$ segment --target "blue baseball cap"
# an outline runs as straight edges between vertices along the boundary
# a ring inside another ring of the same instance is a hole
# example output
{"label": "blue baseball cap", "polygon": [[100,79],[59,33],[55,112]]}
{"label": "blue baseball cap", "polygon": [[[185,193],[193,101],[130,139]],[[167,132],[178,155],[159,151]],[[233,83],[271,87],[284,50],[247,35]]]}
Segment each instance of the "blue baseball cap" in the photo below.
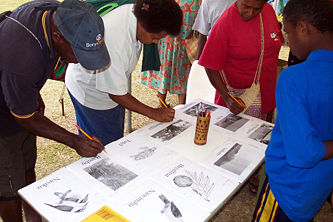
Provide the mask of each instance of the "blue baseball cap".
{"label": "blue baseball cap", "polygon": [[76,0],[64,0],[56,10],[56,25],[66,40],[69,42],[78,61],[83,67],[89,70],[102,70],[110,65],[110,57],[104,41],[104,25],[103,21],[92,5]]}

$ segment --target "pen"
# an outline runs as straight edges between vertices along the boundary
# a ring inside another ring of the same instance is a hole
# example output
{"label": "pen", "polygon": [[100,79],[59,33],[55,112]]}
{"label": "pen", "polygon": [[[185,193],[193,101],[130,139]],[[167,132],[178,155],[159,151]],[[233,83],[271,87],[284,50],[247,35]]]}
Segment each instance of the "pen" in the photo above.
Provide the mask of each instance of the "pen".
{"label": "pen", "polygon": [[228,91],[228,95],[235,101],[243,108],[245,109],[246,107],[242,104],[229,92]]}
{"label": "pen", "polygon": [[[77,125],[75,125],[77,129],[85,135],[88,139],[93,140],[92,137],[91,137]],[[105,151],[107,150],[103,149],[104,152],[107,152]]]}
{"label": "pen", "polygon": [[158,95],[157,96],[160,101],[164,106],[165,108],[169,108]]}

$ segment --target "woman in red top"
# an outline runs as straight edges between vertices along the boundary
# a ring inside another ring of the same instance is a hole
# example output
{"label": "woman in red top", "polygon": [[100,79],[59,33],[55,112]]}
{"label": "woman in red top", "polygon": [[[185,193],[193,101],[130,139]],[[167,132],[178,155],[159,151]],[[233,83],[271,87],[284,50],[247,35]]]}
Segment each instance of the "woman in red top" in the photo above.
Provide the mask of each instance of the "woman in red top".
{"label": "woman in red top", "polygon": [[[258,75],[260,90],[255,101],[246,109],[245,114],[266,120],[267,114],[275,108],[275,88],[276,84],[278,55],[283,39],[280,26],[276,18],[274,10],[267,2],[267,0],[238,0],[233,5],[222,14],[215,24],[205,46],[199,61],[200,65],[204,66],[211,83],[216,89],[215,103],[221,105],[228,107],[233,114],[238,114],[244,110],[244,103],[238,96],[244,92],[244,89],[251,87],[254,80],[255,74],[260,62],[260,55],[263,55],[261,71]],[[221,73],[222,69],[225,74],[226,81],[233,89],[230,93],[227,88],[223,76]],[[261,15],[263,28],[261,30],[260,15]],[[231,97],[236,97],[237,101]]]}

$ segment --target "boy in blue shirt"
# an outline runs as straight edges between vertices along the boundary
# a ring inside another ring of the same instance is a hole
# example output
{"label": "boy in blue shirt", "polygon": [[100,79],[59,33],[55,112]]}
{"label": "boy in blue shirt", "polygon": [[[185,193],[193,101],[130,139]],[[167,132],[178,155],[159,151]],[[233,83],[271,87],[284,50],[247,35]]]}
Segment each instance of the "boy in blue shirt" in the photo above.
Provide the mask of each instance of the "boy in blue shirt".
{"label": "boy in blue shirt", "polygon": [[290,0],[285,7],[283,14],[284,29],[288,37],[289,45],[292,53],[305,62],[290,67],[283,71],[279,79],[276,91],[277,114],[276,124],[272,134],[272,138],[266,151],[266,171],[267,177],[259,198],[252,221],[307,221],[312,221],[314,216],[319,210],[328,197],[332,200],[333,177],[333,4],[331,0]]}

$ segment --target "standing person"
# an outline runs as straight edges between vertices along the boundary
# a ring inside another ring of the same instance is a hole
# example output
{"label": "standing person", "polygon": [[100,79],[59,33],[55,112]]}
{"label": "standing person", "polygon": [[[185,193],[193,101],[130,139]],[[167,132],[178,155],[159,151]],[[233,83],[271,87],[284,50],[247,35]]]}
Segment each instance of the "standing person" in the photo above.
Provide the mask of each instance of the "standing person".
{"label": "standing person", "polygon": [[[265,0],[237,0],[236,3],[226,10],[217,21],[213,27],[198,63],[204,67],[211,83],[216,88],[215,103],[229,108],[232,113],[237,114],[243,111],[245,114],[265,120],[272,121],[272,113],[275,107],[275,101],[274,94],[276,85],[278,56],[283,38],[280,27],[273,9]],[[253,193],[257,192],[259,181],[258,176],[256,173],[249,181],[250,189]]]}
{"label": "standing person", "polygon": [[[250,88],[252,83],[259,83],[260,88],[253,102],[246,107],[245,114],[266,120],[267,114],[275,109],[275,101],[274,97],[278,56],[283,37],[273,9],[265,0],[238,0],[230,8],[225,11],[215,24],[198,63],[204,67],[211,83],[216,89],[215,103],[227,107],[235,114],[242,112],[245,108],[239,103],[245,103],[238,97],[238,102],[230,96],[239,97],[245,93],[247,88]],[[224,72],[225,77],[219,73]],[[262,23],[259,21],[262,16]]]}
{"label": "standing person", "polygon": [[181,10],[174,0],[136,0],[134,4],[127,4],[120,6],[109,12],[102,17],[104,21],[106,33],[106,37],[105,41],[112,61],[111,67],[97,75],[90,75],[78,64],[69,64],[65,81],[75,109],[76,117],[77,122],[84,131],[98,136],[104,145],[123,137],[125,109],[137,112],[157,121],[164,122],[173,120],[174,114],[174,109],[170,108],[152,108],[140,102],[128,92],[127,84],[131,74],[137,64],[141,51],[142,43],[149,44],[158,42],[160,38],[170,35],[177,35],[180,31],[182,16]]}
{"label": "standing person", "polygon": [[197,50],[197,59],[199,59],[203,49],[207,40],[207,36],[208,36],[213,26],[217,20],[225,10],[229,8],[236,0],[202,0],[202,2],[199,9],[198,14],[193,25],[192,29],[198,31],[199,33],[198,45]]}
{"label": "standing person", "polygon": [[[279,21],[282,21],[282,14],[285,6],[289,0],[276,0],[273,2],[271,2],[272,5],[275,10]],[[290,52],[289,51],[288,62],[288,66],[289,66],[303,62],[304,61],[300,60],[294,55]]]}
{"label": "standing person", "polygon": [[[35,181],[36,177],[34,169],[37,155],[36,142],[36,135],[48,138],[64,144],[75,149],[79,155],[88,157],[95,156],[105,148],[95,136],[93,142],[82,136],[76,135],[55,124],[43,115],[45,106],[39,92],[47,80],[53,73],[61,59],[67,62],[80,62],[86,69],[97,70],[106,66],[111,62],[103,40],[104,30],[103,21],[90,5],[74,0],[64,0],[62,4],[53,0],[44,1],[32,1],[20,6],[12,12],[2,13],[0,27],[0,72],[0,201],[0,215],[5,222],[11,222],[22,221],[22,203],[24,208],[27,221],[41,221],[40,216],[27,204],[18,197],[17,190]],[[92,44],[86,47],[86,43]]]}
{"label": "standing person", "polygon": [[[277,117],[271,140],[266,151],[266,173],[268,178],[265,182],[253,216],[253,221],[297,221],[304,222],[313,221],[313,217],[319,210],[327,198],[332,199],[333,182],[332,178],[333,172],[333,62],[333,2],[329,0],[290,0],[284,9],[283,18],[284,29],[288,37],[289,45],[292,53],[305,62],[287,68],[280,75],[276,91]],[[268,215],[274,215],[270,219]]]}
{"label": "standing person", "polygon": [[[185,104],[187,84],[191,63],[186,52],[185,39],[191,36],[193,23],[200,5],[200,0],[176,0],[183,12],[183,23],[180,34],[174,37],[168,36],[160,40],[158,45],[161,63],[160,71],[145,71],[140,74],[140,82],[145,85],[157,91],[157,93],[164,103],[168,92],[172,94],[177,94],[179,104]],[[159,106],[163,107],[162,101]]]}

